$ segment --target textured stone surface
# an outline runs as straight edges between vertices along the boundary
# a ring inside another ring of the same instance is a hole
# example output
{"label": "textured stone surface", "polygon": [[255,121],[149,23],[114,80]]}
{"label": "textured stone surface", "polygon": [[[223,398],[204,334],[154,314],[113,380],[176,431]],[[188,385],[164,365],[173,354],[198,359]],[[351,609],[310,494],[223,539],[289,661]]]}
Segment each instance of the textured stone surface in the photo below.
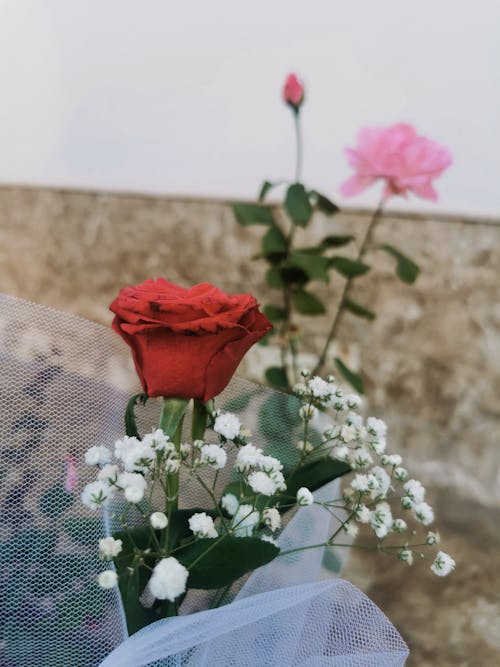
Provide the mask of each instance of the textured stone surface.
{"label": "textured stone surface", "polygon": [[[366,380],[369,411],[387,420],[393,447],[404,454],[414,474],[427,484],[437,509],[444,548],[455,556],[459,566],[455,576],[439,581],[427,574],[428,563],[415,565],[411,572],[385,556],[352,554],[345,575],[369,593],[394,622],[412,647],[411,665],[470,666],[500,663],[499,511],[500,507],[500,222],[387,214],[378,229],[374,243],[389,242],[406,251],[421,264],[422,274],[413,288],[402,284],[394,276],[393,260],[378,251],[371,251],[366,260],[376,268],[369,276],[359,279],[353,297],[377,311],[378,319],[372,324],[346,314],[339,332],[339,347],[352,365],[360,361]],[[0,189],[0,274],[2,291],[106,323],[112,318],[106,309],[120,287],[159,274],[185,286],[208,279],[230,292],[252,291],[266,303],[270,298],[262,280],[261,265],[248,261],[258,248],[261,229],[237,227],[228,204],[221,202],[172,200],[133,196],[5,188]],[[328,232],[343,231],[361,236],[370,218],[365,212],[349,212],[332,220],[318,218],[312,237],[302,232],[305,243]],[[319,350],[329,319],[322,317],[306,325],[302,335],[304,352]],[[241,370],[248,377],[258,376],[272,350],[257,348]],[[328,286],[316,286],[333,311],[343,282],[337,278]]]}

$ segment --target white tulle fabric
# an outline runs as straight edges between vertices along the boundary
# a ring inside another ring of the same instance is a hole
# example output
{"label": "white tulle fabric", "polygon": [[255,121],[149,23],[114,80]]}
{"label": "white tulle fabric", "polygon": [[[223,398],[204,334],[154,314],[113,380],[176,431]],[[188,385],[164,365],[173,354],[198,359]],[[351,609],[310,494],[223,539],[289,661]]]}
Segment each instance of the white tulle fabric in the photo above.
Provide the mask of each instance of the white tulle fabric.
{"label": "white tulle fabric", "polygon": [[[409,651],[388,618],[357,588],[337,578],[325,578],[322,548],[282,556],[252,574],[231,603],[171,619],[163,619],[128,638],[118,593],[100,590],[96,585],[97,574],[106,567],[95,557],[98,540],[111,529],[99,514],[93,514],[81,506],[78,493],[94,472],[83,467],[76,489],[71,479],[72,461],[81,464],[84,452],[90,445],[111,444],[123,434],[123,409],[130,394],[138,390],[127,350],[120,339],[106,328],[70,315],[0,294],[0,664],[7,667],[282,667],[291,666],[403,666]],[[320,543],[332,532],[324,512],[316,505],[301,509],[288,524],[278,540],[284,552],[300,545]],[[253,391],[269,397],[269,392],[239,380],[233,382],[226,394],[227,399]],[[247,424],[253,405],[246,406],[247,425],[254,431],[254,443],[264,446],[266,438],[257,424]],[[338,487],[335,481],[314,495],[332,499]],[[192,596],[191,609],[201,609],[203,597]],[[150,428],[152,412],[143,417]],[[278,447],[290,446],[287,437]]]}

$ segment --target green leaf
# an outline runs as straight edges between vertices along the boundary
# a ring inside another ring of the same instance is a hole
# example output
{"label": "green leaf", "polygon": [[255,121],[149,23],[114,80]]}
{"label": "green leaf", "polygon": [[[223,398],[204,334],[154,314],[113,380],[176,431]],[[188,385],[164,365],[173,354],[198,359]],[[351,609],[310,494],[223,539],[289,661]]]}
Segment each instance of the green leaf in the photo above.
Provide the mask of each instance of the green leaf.
{"label": "green leaf", "polygon": [[313,491],[319,488],[328,482],[349,473],[351,469],[349,465],[345,463],[328,457],[314,460],[298,469],[293,474],[286,478],[286,482],[287,488],[279,502],[286,505],[291,499],[295,499],[298,489],[304,486]]}
{"label": "green leaf", "polygon": [[259,202],[263,202],[265,198],[268,193],[276,184],[266,180],[267,181],[264,181],[261,187],[258,197]]}
{"label": "green leaf", "polygon": [[307,274],[310,280],[323,280],[326,284],[329,280],[328,269],[328,258],[311,254],[296,252],[292,254],[288,263],[291,266],[300,268]]}
{"label": "green leaf", "polygon": [[127,404],[125,414],[125,425],[126,435],[130,437],[135,437],[141,439],[137,428],[135,414],[135,405],[138,404],[145,405],[148,399],[147,394],[141,392],[131,397]]}
{"label": "green leaf", "polygon": [[340,210],[338,206],[328,198],[318,192],[314,190],[310,193],[317,208],[322,212],[328,215],[333,215],[339,212]]}
{"label": "green leaf", "polygon": [[258,387],[256,390],[250,391],[245,392],[237,396],[230,398],[224,405],[223,409],[228,412],[240,412],[246,409],[250,403],[251,399],[257,394],[260,393],[260,389]]}
{"label": "green leaf", "polygon": [[272,386],[278,388],[288,388],[289,386],[288,379],[285,370],[281,367],[268,367],[265,372],[265,377],[268,383]]}
{"label": "green leaf", "polygon": [[232,583],[248,572],[252,571],[272,561],[279,553],[279,549],[271,543],[253,537],[235,537],[228,535],[218,539],[205,538],[197,540],[194,544],[185,547],[176,552],[176,557],[189,571],[188,588],[210,589],[221,588]]}
{"label": "green leaf", "polygon": [[[299,399],[292,395],[276,391],[271,393],[261,405],[258,416],[258,427],[266,441],[266,453],[279,458],[285,467],[285,469],[296,464],[299,458],[298,450],[288,444],[295,439],[294,431],[302,428],[302,422],[299,415],[300,405]],[[298,433],[296,440],[301,439]]]}
{"label": "green leaf", "polygon": [[343,363],[341,359],[335,357],[335,362],[338,369],[341,374],[346,381],[360,394],[364,394],[364,384],[363,380],[361,376],[350,369]]}
{"label": "green leaf", "polygon": [[282,277],[281,270],[276,266],[272,266],[266,273],[265,279],[267,284],[270,288],[277,289],[282,289],[285,284]]}
{"label": "green leaf", "polygon": [[347,298],[343,301],[342,305],[345,309],[358,316],[366,319],[373,320],[375,319],[376,315],[370,310],[356,302]]}
{"label": "green leaf", "polygon": [[282,231],[277,226],[273,225],[265,234],[262,240],[262,245],[263,255],[270,261],[274,263],[282,260],[286,255],[288,250],[288,246],[286,238]]}
{"label": "green leaf", "polygon": [[311,218],[313,211],[306,191],[304,187],[301,183],[294,183],[288,188],[285,199],[285,208],[293,223],[298,226],[305,227]]}
{"label": "green leaf", "polygon": [[333,247],[340,247],[346,245],[356,238],[352,235],[328,235],[320,242],[320,246],[325,249]]}
{"label": "green leaf", "polygon": [[65,490],[62,484],[56,484],[45,492],[41,498],[39,507],[40,511],[48,517],[53,520],[57,519],[64,512],[71,507],[74,501],[74,496]]}
{"label": "green leaf", "polygon": [[397,262],[396,269],[396,273],[400,280],[408,284],[413,284],[416,280],[420,272],[419,266],[409,258],[392,246],[388,245],[382,245],[380,248],[395,258]]}
{"label": "green leaf", "polygon": [[292,293],[292,302],[294,307],[300,314],[315,316],[324,314],[326,311],[324,306],[320,300],[310,293],[304,290],[299,290]]}
{"label": "green leaf", "polygon": [[286,264],[281,267],[280,272],[281,277],[284,284],[293,285],[293,284],[300,285],[305,285],[309,280],[309,276],[302,268],[288,264]]}
{"label": "green leaf", "polygon": [[334,269],[342,275],[349,278],[356,277],[365,274],[370,268],[369,266],[361,262],[346,257],[336,256],[329,259],[329,267]]}
{"label": "green leaf", "polygon": [[164,432],[172,440],[182,422],[189,403],[189,399],[167,397],[163,399],[163,405],[160,422],[160,427]]}
{"label": "green leaf", "polygon": [[286,310],[282,307],[270,304],[270,305],[265,306],[263,310],[264,314],[267,318],[273,322],[281,321],[285,318],[286,314]]}
{"label": "green leaf", "polygon": [[270,207],[254,204],[237,203],[233,205],[233,211],[239,224],[246,226],[251,225],[270,225],[274,224],[274,219]]}

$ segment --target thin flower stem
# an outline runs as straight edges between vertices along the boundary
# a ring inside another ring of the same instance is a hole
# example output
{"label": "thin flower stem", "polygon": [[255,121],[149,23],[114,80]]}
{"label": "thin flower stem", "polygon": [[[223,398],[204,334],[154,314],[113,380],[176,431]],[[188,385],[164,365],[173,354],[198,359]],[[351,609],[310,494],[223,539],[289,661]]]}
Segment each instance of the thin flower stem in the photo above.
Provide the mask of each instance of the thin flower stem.
{"label": "thin flower stem", "polygon": [[226,533],[217,539],[214,539],[213,544],[212,544],[197,558],[191,563],[188,565],[187,569],[189,570],[192,568],[201,560],[226,537]]}
{"label": "thin flower stem", "polygon": [[[339,302],[338,307],[333,319],[332,324],[322,351],[318,358],[317,363],[311,375],[316,375],[320,374],[325,364],[328,352],[331,344],[335,338],[343,317],[345,311],[344,304],[351,294],[354,278],[349,276],[345,281]],[[369,248],[377,225],[381,218],[386,199],[382,199],[376,209],[367,228],[364,238],[357,256],[356,261],[361,262],[365,256]]]}
{"label": "thin flower stem", "polygon": [[302,171],[303,150],[302,143],[302,136],[300,122],[300,117],[298,109],[293,115],[294,115],[295,136],[296,140],[296,161],[295,178],[295,182],[300,182]]}

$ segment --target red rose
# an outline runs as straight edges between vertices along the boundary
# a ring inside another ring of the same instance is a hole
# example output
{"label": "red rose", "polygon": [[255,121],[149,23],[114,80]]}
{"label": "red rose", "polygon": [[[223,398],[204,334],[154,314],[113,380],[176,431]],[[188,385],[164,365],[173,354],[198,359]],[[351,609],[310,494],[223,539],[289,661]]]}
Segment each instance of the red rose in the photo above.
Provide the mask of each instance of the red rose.
{"label": "red rose", "polygon": [[225,389],[246,351],[272,329],[269,321],[259,310],[255,298],[247,294],[229,296],[206,282],[187,289],[177,286],[159,277],[157,280],[150,279],[137,286],[123,288],[110,307],[115,316],[112,327],[131,347],[136,368],[144,390],[150,396],[195,398],[207,401]]}

